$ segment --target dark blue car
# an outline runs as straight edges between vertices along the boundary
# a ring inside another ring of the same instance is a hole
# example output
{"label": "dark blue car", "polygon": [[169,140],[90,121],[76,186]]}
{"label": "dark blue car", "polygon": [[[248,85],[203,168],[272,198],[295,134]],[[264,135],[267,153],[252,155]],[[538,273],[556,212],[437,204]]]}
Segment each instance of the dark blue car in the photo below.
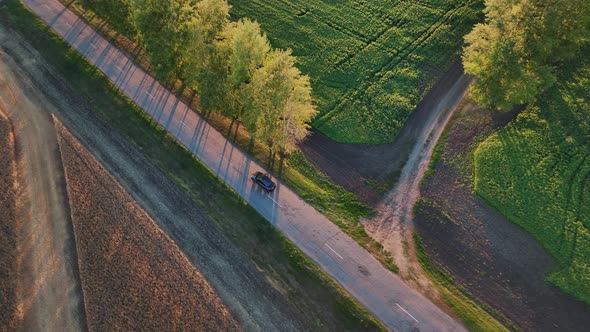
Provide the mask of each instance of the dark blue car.
{"label": "dark blue car", "polygon": [[261,172],[257,172],[250,178],[259,185],[265,190],[268,192],[271,192],[276,189],[276,184],[265,174]]}

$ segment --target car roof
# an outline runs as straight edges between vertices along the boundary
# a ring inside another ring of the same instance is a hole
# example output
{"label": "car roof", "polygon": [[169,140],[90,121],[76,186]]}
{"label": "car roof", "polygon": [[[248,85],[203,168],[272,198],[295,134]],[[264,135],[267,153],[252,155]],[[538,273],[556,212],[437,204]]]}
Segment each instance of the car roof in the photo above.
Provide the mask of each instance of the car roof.
{"label": "car roof", "polygon": [[264,183],[266,185],[273,185],[274,183],[266,174],[262,174],[264,175],[260,177],[260,181]]}

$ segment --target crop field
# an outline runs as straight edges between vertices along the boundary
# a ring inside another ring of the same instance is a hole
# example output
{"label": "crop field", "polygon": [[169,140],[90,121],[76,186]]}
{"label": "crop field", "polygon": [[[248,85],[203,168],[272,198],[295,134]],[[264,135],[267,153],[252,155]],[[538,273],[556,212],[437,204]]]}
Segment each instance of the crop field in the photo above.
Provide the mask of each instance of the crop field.
{"label": "crop field", "polygon": [[570,294],[590,304],[590,65],[586,63],[574,69],[567,69],[556,86],[542,96],[539,101],[522,112],[514,122],[491,136],[475,150],[475,180],[476,192],[499,210],[512,221],[521,226],[535,237],[555,258],[558,264],[556,270],[548,276],[548,280]]}
{"label": "crop field", "polygon": [[229,0],[232,7],[231,13],[234,18],[247,17],[259,21],[274,47],[291,48],[298,59],[298,67],[312,78],[312,85],[320,113],[312,125],[336,141],[355,143],[382,143],[391,142],[421,99],[435,82],[459,57],[464,35],[478,19],[483,7],[480,0],[435,0],[413,1],[389,0],[381,1],[359,0],[342,1],[326,0],[321,1],[307,0]]}
{"label": "crop field", "polygon": [[158,228],[155,223],[133,200],[63,126],[58,125],[62,155],[68,188],[78,252],[81,279],[85,300],[88,327],[91,331],[109,330],[148,330],[155,331],[178,330],[197,330],[218,331],[238,330],[237,325],[213,289],[192,265],[176,245]]}
{"label": "crop field", "polygon": [[0,272],[0,308],[0,330],[13,330],[15,325],[14,316],[17,308],[16,293],[16,226],[16,200],[14,187],[14,141],[13,141],[9,123],[0,110]]}

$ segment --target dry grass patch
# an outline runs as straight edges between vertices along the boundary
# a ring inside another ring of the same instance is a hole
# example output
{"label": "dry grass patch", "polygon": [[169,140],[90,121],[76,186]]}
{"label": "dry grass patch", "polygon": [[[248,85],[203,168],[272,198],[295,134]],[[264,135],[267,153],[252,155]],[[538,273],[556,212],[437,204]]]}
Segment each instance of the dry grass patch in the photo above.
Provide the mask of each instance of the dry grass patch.
{"label": "dry grass patch", "polygon": [[80,275],[85,301],[89,330],[113,331],[119,330],[158,331],[183,330],[210,331],[237,330],[238,326],[215,292],[200,273],[189,262],[176,245],[158,227],[114,179],[64,127],[56,121],[69,195],[79,263]]}

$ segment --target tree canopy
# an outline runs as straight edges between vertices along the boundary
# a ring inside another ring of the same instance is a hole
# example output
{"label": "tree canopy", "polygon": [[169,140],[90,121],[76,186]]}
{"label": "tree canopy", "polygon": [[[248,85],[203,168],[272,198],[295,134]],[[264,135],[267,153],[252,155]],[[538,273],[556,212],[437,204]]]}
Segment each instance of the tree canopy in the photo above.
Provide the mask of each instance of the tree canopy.
{"label": "tree canopy", "polygon": [[189,0],[133,0],[135,24],[139,32],[142,43],[151,61],[155,73],[158,77],[167,81],[177,77],[181,76],[183,67],[186,60],[184,51],[189,38],[192,26],[191,24],[196,18],[196,10]]}
{"label": "tree canopy", "polygon": [[561,63],[575,57],[581,46],[590,40],[590,1],[584,0],[486,0],[486,19],[484,23],[476,25],[472,31],[465,37],[466,45],[463,52],[463,61],[466,72],[477,76],[477,81],[473,84],[471,93],[477,102],[484,106],[507,110],[516,105],[529,103],[535,100],[537,96],[555,82],[555,73]]}
{"label": "tree canopy", "polygon": [[253,77],[254,93],[256,104],[260,107],[261,115],[258,120],[257,133],[259,137],[267,142],[273,151],[278,150],[283,154],[292,152],[296,147],[296,143],[306,136],[308,127],[307,123],[317,112],[312,104],[309,77],[302,74],[295,66],[295,58],[291,55],[291,51],[273,50],[266,58],[262,67],[256,71]]}
{"label": "tree canopy", "polygon": [[253,138],[257,136],[268,143],[273,153],[279,151],[283,156],[296,149],[296,143],[306,136],[309,128],[308,123],[317,112],[312,102],[309,77],[302,74],[295,66],[295,60],[290,51],[273,50],[258,23],[245,18],[231,23],[229,13],[230,7],[227,0],[133,0],[133,23],[152,63],[154,71],[158,77],[166,80],[183,79],[186,85],[196,90],[201,111],[205,113],[224,113],[246,126]]}
{"label": "tree canopy", "polygon": [[229,106],[227,113],[228,115],[244,124],[248,130],[255,133],[257,120],[260,114],[260,109],[257,105],[254,98],[256,92],[253,88],[252,80],[255,72],[262,67],[265,60],[271,48],[266,36],[261,32],[259,23],[244,19],[227,26],[225,33],[226,45],[229,51],[229,75],[227,83],[227,95]]}

